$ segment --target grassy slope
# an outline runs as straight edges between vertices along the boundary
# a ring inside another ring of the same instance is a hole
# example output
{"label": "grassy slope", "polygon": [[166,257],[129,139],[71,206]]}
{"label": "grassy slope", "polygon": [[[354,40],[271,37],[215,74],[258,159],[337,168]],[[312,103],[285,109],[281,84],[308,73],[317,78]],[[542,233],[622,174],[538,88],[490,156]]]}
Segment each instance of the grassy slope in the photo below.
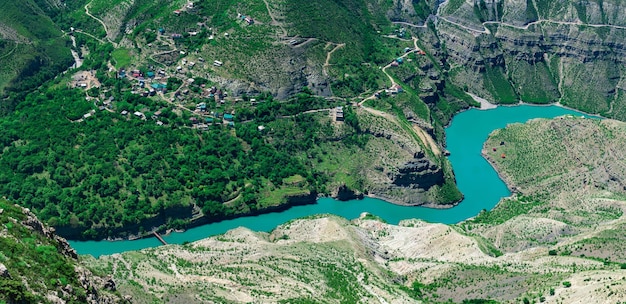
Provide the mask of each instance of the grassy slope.
{"label": "grassy slope", "polygon": [[5,199],[0,199],[0,264],[4,265],[8,270],[9,277],[0,277],[0,303],[45,303],[52,302],[52,298],[46,298],[50,295],[56,296],[70,303],[86,303],[88,294],[79,281],[79,275],[76,271],[77,261],[60,253],[62,248],[56,240],[50,238],[28,226],[21,223],[27,219],[28,215],[24,213],[22,208],[17,207]]}
{"label": "grassy slope", "polygon": [[[520,193],[517,197],[506,199],[493,210],[465,223],[464,227],[479,231],[504,251],[514,251],[538,245],[555,247],[564,252],[572,252],[574,247],[583,256],[622,262],[624,257],[616,250],[621,247],[619,238],[609,238],[610,232],[622,229],[624,206],[623,200],[626,196],[622,182],[626,171],[621,154],[626,136],[626,126],[622,123],[606,120],[602,121],[577,118],[560,118],[553,120],[538,120],[523,124],[515,124],[494,132],[486,143],[484,152],[509,184]],[[597,245],[600,240],[606,246],[601,250]],[[591,233],[593,226],[603,232]],[[586,247],[581,244],[597,244]],[[525,235],[516,234],[523,230]]]}
{"label": "grassy slope", "polygon": [[48,15],[49,11],[44,11],[35,1],[29,0],[24,2],[2,1],[3,12],[0,16],[0,22],[4,39],[0,39],[0,95],[9,93],[20,95],[23,91],[39,85],[44,80],[53,76],[70,65],[72,61],[69,50],[67,37],[62,37],[62,32],[53,22]]}

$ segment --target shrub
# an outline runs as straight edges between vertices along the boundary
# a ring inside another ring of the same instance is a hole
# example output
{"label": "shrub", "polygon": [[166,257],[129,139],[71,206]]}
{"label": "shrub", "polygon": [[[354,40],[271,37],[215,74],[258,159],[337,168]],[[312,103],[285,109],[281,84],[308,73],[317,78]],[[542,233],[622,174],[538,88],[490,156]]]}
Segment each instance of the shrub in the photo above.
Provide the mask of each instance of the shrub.
{"label": "shrub", "polygon": [[571,282],[567,281],[565,281],[561,284],[563,284],[563,286],[567,288],[571,287],[572,283],[571,285]]}

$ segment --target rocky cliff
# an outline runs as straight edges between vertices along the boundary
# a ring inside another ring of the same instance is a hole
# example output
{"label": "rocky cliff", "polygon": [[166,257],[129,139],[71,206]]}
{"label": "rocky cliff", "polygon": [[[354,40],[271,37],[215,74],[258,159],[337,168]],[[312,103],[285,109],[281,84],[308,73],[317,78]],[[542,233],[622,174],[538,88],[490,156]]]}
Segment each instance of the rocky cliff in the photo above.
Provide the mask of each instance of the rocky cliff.
{"label": "rocky cliff", "polygon": [[438,54],[450,67],[450,80],[471,92],[497,103],[511,103],[519,100],[536,103],[558,102],[584,111],[626,120],[624,85],[626,75],[621,67],[625,64],[626,46],[625,18],[616,12],[624,10],[624,5],[618,1],[588,1],[585,6],[577,2],[551,1],[447,1],[441,5],[435,23],[438,42],[446,47]]}
{"label": "rocky cliff", "polygon": [[[440,149],[434,142],[430,134],[416,124],[410,123],[411,129],[405,129],[397,119],[391,119],[376,111],[368,110],[358,111],[363,126],[372,136],[363,152],[365,159],[360,172],[364,179],[363,188],[368,195],[381,198],[397,204],[451,207],[463,197],[457,190],[444,194],[447,183],[454,178],[447,160],[439,153]],[[429,142],[435,145],[430,147]]]}
{"label": "rocky cliff", "polygon": [[128,298],[122,297],[116,290],[116,284],[111,277],[99,277],[80,265],[76,251],[70,247],[66,240],[56,235],[53,228],[48,227],[40,221],[28,210],[12,204],[5,200],[0,200],[0,302],[17,303],[119,303],[128,302]]}

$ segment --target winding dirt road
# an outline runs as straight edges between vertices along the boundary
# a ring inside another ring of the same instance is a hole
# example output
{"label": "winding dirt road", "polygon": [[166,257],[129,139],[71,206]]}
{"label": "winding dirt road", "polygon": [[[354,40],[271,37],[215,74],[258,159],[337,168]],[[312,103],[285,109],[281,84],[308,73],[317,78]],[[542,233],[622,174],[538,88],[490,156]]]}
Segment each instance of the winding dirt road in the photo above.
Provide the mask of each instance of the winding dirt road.
{"label": "winding dirt road", "polygon": [[109,42],[113,44],[113,46],[117,48],[118,47],[117,43],[116,43],[109,38],[110,34],[108,29],[106,25],[102,20],[95,16],[90,13],[88,8],[92,1],[91,1],[84,6],[84,7],[86,14],[92,18],[97,21],[102,25],[104,29],[106,34],[106,38]]}
{"label": "winding dirt road", "polygon": [[[326,58],[325,62],[323,66],[323,74],[326,76],[328,76],[328,68],[330,65],[330,60],[333,53],[338,49],[345,46],[345,43],[340,43],[342,44],[337,44],[332,50],[328,52]],[[330,45],[330,42],[329,43]]]}

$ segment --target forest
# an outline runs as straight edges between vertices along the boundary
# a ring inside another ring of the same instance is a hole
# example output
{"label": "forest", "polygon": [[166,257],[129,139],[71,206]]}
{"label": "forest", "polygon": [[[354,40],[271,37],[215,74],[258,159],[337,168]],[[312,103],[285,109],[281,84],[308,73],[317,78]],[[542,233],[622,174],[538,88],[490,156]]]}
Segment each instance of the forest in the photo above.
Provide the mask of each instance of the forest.
{"label": "forest", "polygon": [[[141,225],[146,219],[165,216],[172,225],[180,223],[176,210],[182,210],[197,206],[207,217],[215,219],[266,208],[268,202],[260,200],[262,194],[280,190],[283,180],[295,176],[301,176],[304,181],[297,187],[310,192],[324,192],[324,177],[305,165],[298,155],[318,142],[332,137],[333,129],[308,115],[280,118],[313,108],[328,107],[328,102],[304,92],[289,102],[280,102],[269,99],[253,109],[243,110],[237,120],[247,120],[233,128],[218,124],[212,125],[207,132],[187,127],[188,121],[166,108],[163,114],[166,125],[160,126],[150,119],[142,120],[115,112],[98,111],[94,103],[85,100],[85,93],[78,89],[51,86],[28,95],[12,114],[0,118],[0,146],[3,151],[0,158],[0,195],[31,209],[52,226],[72,229],[59,231],[82,231],[81,235],[70,236],[91,239],[117,237],[121,227]],[[119,95],[119,109],[131,110],[158,106],[154,100],[128,93]],[[259,124],[269,124],[269,132],[258,131]],[[81,119],[84,113],[95,111],[92,117]],[[358,120],[351,129],[357,134]]]}

